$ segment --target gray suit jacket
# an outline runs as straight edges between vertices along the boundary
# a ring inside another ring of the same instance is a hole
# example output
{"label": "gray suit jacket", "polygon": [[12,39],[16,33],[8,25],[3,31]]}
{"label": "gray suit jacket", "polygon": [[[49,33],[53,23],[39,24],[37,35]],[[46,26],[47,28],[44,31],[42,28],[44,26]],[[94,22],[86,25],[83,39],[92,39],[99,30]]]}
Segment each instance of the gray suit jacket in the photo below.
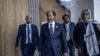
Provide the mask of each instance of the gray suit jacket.
{"label": "gray suit jacket", "polygon": [[[73,44],[74,44],[73,37],[73,32],[75,27],[75,23],[71,22],[70,21],[69,28],[69,32],[70,38]],[[66,27],[64,22],[63,25],[65,33],[66,33]]]}

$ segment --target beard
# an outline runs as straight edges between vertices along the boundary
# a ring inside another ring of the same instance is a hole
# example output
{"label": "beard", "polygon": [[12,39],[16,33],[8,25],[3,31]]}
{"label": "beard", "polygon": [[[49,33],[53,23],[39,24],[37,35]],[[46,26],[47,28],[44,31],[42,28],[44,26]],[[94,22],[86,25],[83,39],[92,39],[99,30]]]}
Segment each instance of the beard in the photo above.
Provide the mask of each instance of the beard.
{"label": "beard", "polygon": [[70,21],[65,21],[63,22],[68,23]]}

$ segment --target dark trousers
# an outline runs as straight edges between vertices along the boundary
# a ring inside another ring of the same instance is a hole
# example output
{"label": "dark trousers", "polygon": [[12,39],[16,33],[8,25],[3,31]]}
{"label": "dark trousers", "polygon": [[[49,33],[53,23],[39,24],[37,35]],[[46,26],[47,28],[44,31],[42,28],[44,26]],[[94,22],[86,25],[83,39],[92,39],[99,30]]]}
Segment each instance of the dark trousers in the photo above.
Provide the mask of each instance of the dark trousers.
{"label": "dark trousers", "polygon": [[[43,49],[41,55],[42,56],[62,56],[62,52],[59,50],[55,50],[54,52],[54,49],[52,47],[50,48],[47,50],[46,49],[46,53]],[[43,53],[43,51],[44,51],[44,52]]]}
{"label": "dark trousers", "polygon": [[33,56],[34,54],[34,50],[32,48],[31,44],[26,44],[24,48],[23,46],[22,52],[22,56]]}
{"label": "dark trousers", "polygon": [[67,42],[68,46],[70,52],[69,53],[70,56],[75,56],[74,51],[75,53],[75,47],[73,43],[71,42],[73,41],[69,41]]}
{"label": "dark trousers", "polygon": [[86,43],[84,43],[84,45],[83,43],[81,47],[80,45],[81,51],[81,53],[78,52],[78,56],[88,56],[87,50],[86,47]]}
{"label": "dark trousers", "polygon": [[[87,52],[86,46],[86,42],[81,48],[81,53],[78,53],[78,56],[89,56]],[[93,55],[96,56],[100,56],[100,54],[96,54],[98,55]]]}
{"label": "dark trousers", "polygon": [[[86,54],[81,55],[83,54],[78,54],[78,56],[90,56]],[[100,56],[100,54],[96,55],[93,56]]]}
{"label": "dark trousers", "polygon": [[51,47],[48,51],[46,56],[55,56],[54,52],[52,48]]}

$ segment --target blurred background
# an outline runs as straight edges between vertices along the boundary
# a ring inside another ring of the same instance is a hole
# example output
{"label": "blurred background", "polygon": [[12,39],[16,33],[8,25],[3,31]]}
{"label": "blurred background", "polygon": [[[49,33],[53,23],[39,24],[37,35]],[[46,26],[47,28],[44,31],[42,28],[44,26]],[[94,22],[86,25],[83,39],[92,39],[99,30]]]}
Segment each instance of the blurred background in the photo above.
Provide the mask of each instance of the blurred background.
{"label": "blurred background", "polygon": [[[25,18],[27,14],[31,14],[33,18],[32,19],[32,23],[38,26],[39,31],[40,29],[41,24],[46,22],[46,16],[45,14],[47,10],[52,9],[56,11],[57,15],[57,21],[61,23],[62,23],[62,19],[61,19],[63,14],[69,14],[71,17],[71,21],[77,23],[78,21],[78,19],[81,15],[81,11],[84,9],[89,9],[91,13],[91,19],[97,22],[98,22],[98,26],[100,29],[100,24],[99,26],[100,20],[100,0],[0,0],[0,56],[21,56],[20,48],[18,52],[15,52],[15,41],[18,29],[18,26],[23,23],[25,23]],[[35,56],[38,56],[38,54],[36,50]],[[76,52],[75,51],[76,55],[77,56],[77,51]]]}

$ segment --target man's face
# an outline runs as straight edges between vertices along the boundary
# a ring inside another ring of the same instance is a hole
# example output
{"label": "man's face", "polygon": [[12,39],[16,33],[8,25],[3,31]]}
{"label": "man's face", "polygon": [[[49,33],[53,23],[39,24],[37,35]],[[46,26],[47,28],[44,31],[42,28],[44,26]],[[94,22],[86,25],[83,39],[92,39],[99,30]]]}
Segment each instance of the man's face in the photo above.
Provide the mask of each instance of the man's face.
{"label": "man's face", "polygon": [[67,16],[64,17],[64,22],[68,23],[70,20],[71,19]]}
{"label": "man's face", "polygon": [[32,17],[30,16],[29,15],[26,19],[26,23],[28,23],[28,24],[32,22]]}
{"label": "man's face", "polygon": [[55,17],[52,12],[48,12],[46,16],[47,16],[47,20],[50,22],[51,22],[55,20]]}
{"label": "man's face", "polygon": [[88,11],[84,11],[83,15],[82,16],[84,20],[88,20],[90,16],[89,17],[89,12]]}

